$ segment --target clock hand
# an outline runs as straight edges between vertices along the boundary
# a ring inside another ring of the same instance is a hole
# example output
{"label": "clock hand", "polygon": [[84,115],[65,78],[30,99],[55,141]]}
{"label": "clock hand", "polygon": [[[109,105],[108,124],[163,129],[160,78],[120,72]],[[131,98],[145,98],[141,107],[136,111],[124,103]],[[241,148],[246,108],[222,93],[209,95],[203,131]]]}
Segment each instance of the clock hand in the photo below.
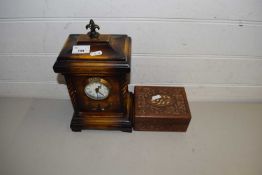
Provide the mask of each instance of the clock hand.
{"label": "clock hand", "polygon": [[98,93],[100,88],[100,87],[99,85],[96,89],[95,87],[95,92]]}
{"label": "clock hand", "polygon": [[96,87],[95,90],[97,93],[101,87],[100,85]]}
{"label": "clock hand", "polygon": [[103,96],[105,95],[99,91],[101,89],[101,85],[99,85],[95,90],[98,95],[98,93],[101,94]]}
{"label": "clock hand", "polygon": [[104,94],[100,92],[101,86],[100,84],[96,89],[95,87],[95,91],[97,95],[97,100],[98,98],[98,94],[102,94],[100,95],[105,96]]}
{"label": "clock hand", "polygon": [[105,95],[99,91],[97,92],[103,96]]}

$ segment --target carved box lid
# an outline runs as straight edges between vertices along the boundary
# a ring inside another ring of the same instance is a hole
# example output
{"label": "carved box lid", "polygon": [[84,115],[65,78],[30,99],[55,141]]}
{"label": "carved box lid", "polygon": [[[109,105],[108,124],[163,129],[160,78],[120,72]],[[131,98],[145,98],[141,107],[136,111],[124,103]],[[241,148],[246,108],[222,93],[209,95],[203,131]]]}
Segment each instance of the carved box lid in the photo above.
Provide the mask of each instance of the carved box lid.
{"label": "carved box lid", "polygon": [[171,87],[149,86],[135,86],[135,111],[134,124],[135,130],[165,131],[186,131],[188,125],[191,119],[191,115],[186,95],[184,87]]}

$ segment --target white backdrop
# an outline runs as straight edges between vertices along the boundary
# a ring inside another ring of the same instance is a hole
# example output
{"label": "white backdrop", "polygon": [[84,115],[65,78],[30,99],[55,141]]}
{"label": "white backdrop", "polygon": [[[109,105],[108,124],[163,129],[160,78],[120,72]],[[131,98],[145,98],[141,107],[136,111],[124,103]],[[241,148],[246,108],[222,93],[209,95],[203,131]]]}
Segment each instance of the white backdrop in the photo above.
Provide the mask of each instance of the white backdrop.
{"label": "white backdrop", "polygon": [[65,40],[70,33],[86,33],[85,26],[92,17],[101,28],[100,33],[120,33],[127,34],[132,37],[132,75],[130,89],[137,84],[177,85],[185,87],[190,101],[205,100],[212,101],[216,100],[225,101],[262,101],[262,0],[219,0],[215,1],[205,0],[154,0],[104,0],[96,1],[78,0],[74,1],[68,0],[1,0],[0,6],[0,96],[32,97],[39,98],[69,98],[66,89],[65,85],[57,83],[57,76],[52,69],[53,64]]}

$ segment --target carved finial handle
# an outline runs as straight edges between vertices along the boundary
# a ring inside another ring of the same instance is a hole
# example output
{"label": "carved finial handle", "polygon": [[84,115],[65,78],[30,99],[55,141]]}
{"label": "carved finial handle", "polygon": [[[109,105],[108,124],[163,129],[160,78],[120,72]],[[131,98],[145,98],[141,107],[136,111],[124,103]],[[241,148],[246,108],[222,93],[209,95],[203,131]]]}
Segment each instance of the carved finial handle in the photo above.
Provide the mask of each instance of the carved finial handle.
{"label": "carved finial handle", "polygon": [[100,28],[97,24],[96,25],[92,19],[91,19],[89,23],[89,24],[86,25],[86,27],[87,31],[90,27],[90,31],[87,33],[90,37],[91,38],[96,38],[100,35],[99,34],[96,30],[96,29],[100,30]]}

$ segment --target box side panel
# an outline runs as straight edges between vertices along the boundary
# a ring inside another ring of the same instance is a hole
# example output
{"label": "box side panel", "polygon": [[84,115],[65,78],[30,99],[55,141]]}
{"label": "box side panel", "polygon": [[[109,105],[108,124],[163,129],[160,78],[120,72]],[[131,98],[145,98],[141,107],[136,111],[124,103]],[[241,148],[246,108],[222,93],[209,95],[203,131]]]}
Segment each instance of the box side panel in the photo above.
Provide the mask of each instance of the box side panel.
{"label": "box side panel", "polygon": [[169,119],[151,118],[135,117],[134,128],[134,130],[141,131],[170,131],[185,132],[187,129],[190,122],[190,119],[189,119],[182,121],[179,122],[174,119]]}

